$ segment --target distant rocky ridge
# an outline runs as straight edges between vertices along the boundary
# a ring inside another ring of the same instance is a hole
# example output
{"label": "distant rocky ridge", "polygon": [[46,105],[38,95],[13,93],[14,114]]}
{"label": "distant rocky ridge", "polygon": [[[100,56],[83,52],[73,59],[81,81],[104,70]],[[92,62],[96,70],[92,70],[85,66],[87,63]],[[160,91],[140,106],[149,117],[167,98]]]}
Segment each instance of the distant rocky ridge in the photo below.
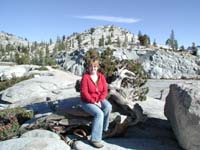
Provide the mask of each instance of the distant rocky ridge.
{"label": "distant rocky ridge", "polygon": [[123,47],[130,48],[132,44],[133,45],[137,44],[138,42],[137,36],[136,36],[132,33],[122,28],[114,26],[98,26],[100,27],[93,28],[81,33],[75,33],[70,36],[66,38],[66,42],[69,46],[70,49],[76,50],[82,48],[87,49],[91,48],[108,47],[108,46],[112,48],[117,47]]}
{"label": "distant rocky ridge", "polygon": [[[100,53],[108,47],[114,50],[114,56],[120,60],[125,59],[131,59],[139,61],[143,65],[144,69],[147,73],[149,78],[156,79],[195,79],[199,78],[200,70],[200,65],[199,58],[187,52],[174,52],[170,50],[163,46],[156,47],[152,46],[148,48],[140,45],[138,39],[138,37],[125,29],[115,26],[101,26],[94,28],[92,28],[81,33],[74,33],[69,36],[59,40],[55,43],[45,43],[37,44],[39,50],[34,46],[30,48],[28,54],[30,57],[41,58],[40,53],[43,57],[47,57],[47,49],[49,54],[48,58],[52,60],[55,59],[57,63],[61,66],[66,70],[80,76],[84,70],[83,63],[84,65],[84,56],[87,51],[92,48],[96,48]],[[9,43],[14,45],[18,45],[17,44],[26,46],[29,44],[33,44],[23,39],[18,37],[11,34],[0,32],[0,45],[3,44],[4,45]],[[7,58],[10,58],[14,56],[13,52],[11,56]],[[37,60],[40,62],[44,62],[44,60]],[[2,56],[3,59],[8,57]],[[7,53],[5,54],[11,55],[11,53]],[[31,49],[34,47],[35,49]],[[1,56],[0,59],[1,62]]]}
{"label": "distant rocky ridge", "polygon": [[20,37],[15,36],[15,35],[4,32],[0,32],[0,45],[4,46],[4,47],[9,44],[13,45],[14,46],[27,46],[32,43],[27,40]]}
{"label": "distant rocky ridge", "polygon": [[[68,51],[71,50],[76,50],[82,48],[88,49],[89,48],[97,48],[107,46],[112,47],[110,48],[117,47],[125,47],[127,48],[131,46],[131,45],[138,44],[138,40],[137,36],[125,29],[116,26],[110,25],[106,26],[99,26],[95,28],[92,28],[81,33],[76,33],[76,32],[69,36],[65,36],[61,38],[57,39],[56,44],[60,44],[59,42],[63,42],[62,44],[64,44],[64,49],[62,49]],[[0,45],[5,46],[8,44],[19,46],[29,46],[33,44],[33,43],[28,41],[26,38],[24,39],[15,35],[8,33],[4,32],[0,32]],[[57,48],[55,44],[56,43],[49,43],[48,45],[50,49],[55,49]],[[42,42],[36,42],[41,45]],[[47,41],[46,44],[48,43]]]}

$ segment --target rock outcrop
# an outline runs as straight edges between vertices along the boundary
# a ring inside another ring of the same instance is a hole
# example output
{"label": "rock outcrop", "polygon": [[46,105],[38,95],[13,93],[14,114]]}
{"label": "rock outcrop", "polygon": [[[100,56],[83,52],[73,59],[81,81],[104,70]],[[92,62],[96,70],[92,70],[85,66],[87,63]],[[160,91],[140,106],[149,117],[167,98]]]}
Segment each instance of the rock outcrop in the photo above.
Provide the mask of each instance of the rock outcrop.
{"label": "rock outcrop", "polygon": [[190,83],[186,83],[182,84],[178,83],[180,84],[174,84],[170,85],[170,91],[166,99],[165,112],[164,112],[166,117],[167,117],[170,122],[174,132],[178,140],[180,145],[185,149],[190,150],[199,150],[200,148],[200,118],[200,97],[199,90],[200,84],[198,83],[193,83],[195,84]]}
{"label": "rock outcrop", "polygon": [[9,44],[15,46],[13,47],[22,46],[27,46],[31,43],[26,40],[20,37],[15,36],[15,35],[3,32],[0,32],[0,45],[5,46]]}
{"label": "rock outcrop", "polygon": [[[176,52],[159,49],[129,49],[131,50],[118,48],[113,53],[113,54],[117,59],[122,60],[122,59],[135,60],[141,63],[144,68],[145,72],[147,73],[149,78],[154,79],[196,79],[200,78],[200,63],[199,58],[186,52]],[[84,67],[83,66],[84,62],[83,58],[87,50],[85,49],[81,49],[83,50],[78,50],[73,52],[66,56],[64,60],[62,56],[62,63],[60,63],[63,67],[64,69],[72,72],[77,75],[81,75],[84,71]],[[101,49],[104,50],[106,49]]]}
{"label": "rock outcrop", "polygon": [[21,65],[17,65],[15,66],[0,66],[0,81],[7,80],[18,77],[22,77],[26,75],[25,74],[33,67],[26,65],[27,66],[23,65],[19,66]]}
{"label": "rock outcrop", "polygon": [[74,88],[76,80],[80,79],[80,77],[76,76],[69,72],[67,74],[66,72],[52,69],[52,70],[43,71],[39,71],[35,70],[36,71],[29,72],[29,74],[37,74],[37,77],[27,80],[22,81],[0,92],[1,96],[1,101],[5,101],[4,102],[9,104],[10,107],[14,107],[21,106],[21,107],[32,104],[37,103],[46,102],[47,98],[49,98],[52,100],[60,100],[65,99],[71,97],[75,97],[79,95],[79,93],[76,93],[75,88]]}
{"label": "rock outcrop", "polygon": [[27,132],[19,138],[15,139],[12,139],[0,142],[0,149],[3,150],[14,150],[12,149],[19,150],[23,150],[21,149],[28,150],[38,149],[41,150],[70,150],[71,148],[63,141],[60,138],[57,134],[46,130],[41,130],[34,130]]}
{"label": "rock outcrop", "polygon": [[156,79],[186,79],[199,78],[200,70],[200,63],[198,57],[191,55],[185,52],[176,52],[160,50],[156,50],[154,54],[149,56],[147,59],[143,60],[141,60],[142,63],[146,72],[148,73],[149,77],[149,78]]}
{"label": "rock outcrop", "polygon": [[137,36],[125,29],[115,26],[107,25],[109,26],[101,26],[94,28],[92,28],[84,32],[80,33],[75,33],[68,37],[65,42],[69,45],[69,49],[74,50],[76,50],[80,48],[85,48],[85,49],[111,46],[112,47],[126,47],[126,48],[130,47],[135,44],[138,43]]}

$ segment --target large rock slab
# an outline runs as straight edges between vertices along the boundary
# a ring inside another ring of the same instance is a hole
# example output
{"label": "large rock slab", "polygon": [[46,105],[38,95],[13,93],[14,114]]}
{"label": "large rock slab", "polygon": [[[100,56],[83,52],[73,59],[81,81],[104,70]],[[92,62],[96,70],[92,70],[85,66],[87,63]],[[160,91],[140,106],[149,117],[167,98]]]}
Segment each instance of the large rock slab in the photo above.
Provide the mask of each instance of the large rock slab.
{"label": "large rock slab", "polygon": [[34,130],[24,134],[21,138],[16,139],[12,139],[0,142],[0,150],[70,150],[70,148],[64,141],[60,140],[58,136],[54,133],[50,133],[50,131],[42,130]]}
{"label": "large rock slab", "polygon": [[164,112],[166,116],[170,122],[174,132],[178,140],[178,141],[183,148],[189,150],[199,150],[200,148],[200,99],[200,95],[199,90],[200,84],[198,83],[186,83],[182,84],[180,83],[178,84],[174,84],[170,85],[170,91],[166,99],[166,103]]}
{"label": "large rock slab", "polygon": [[1,142],[0,143],[0,149],[3,150],[70,150],[70,148],[65,142],[61,140],[57,140],[52,138],[20,138],[16,139],[13,139]]}
{"label": "large rock slab", "polygon": [[12,104],[13,107],[22,106],[24,106],[35,103],[44,102],[49,98],[53,100],[64,99],[65,99],[69,97],[75,97],[80,94],[76,92],[74,87],[77,79],[80,79],[80,77],[76,76],[71,73],[57,70],[51,70],[53,71],[48,71],[44,75],[27,80],[22,81],[5,90],[1,92],[1,100],[8,103]]}
{"label": "large rock slab", "polygon": [[[110,139],[103,141],[104,147],[99,149],[100,150],[181,150],[180,147],[172,145],[173,144],[168,143],[168,141],[164,141],[160,139],[155,139],[137,138],[112,138],[114,139]],[[78,150],[94,150],[95,148],[90,145],[88,141],[76,141],[73,145],[73,149]]]}
{"label": "large rock slab", "polygon": [[26,76],[27,74],[36,68],[39,68],[39,66],[33,65],[8,65],[10,64],[6,65],[7,64],[3,65],[0,65],[0,78],[1,82],[3,80],[8,80],[13,78]]}
{"label": "large rock slab", "polygon": [[25,133],[20,137],[23,138],[34,137],[32,138],[36,137],[36,138],[38,137],[43,138],[41,137],[48,138],[52,138],[58,140],[62,139],[59,137],[61,136],[59,136],[55,133],[48,130],[40,129],[34,129],[36,130],[32,130]]}
{"label": "large rock slab", "polygon": [[1,80],[6,80],[10,79],[14,77],[21,77],[25,75],[25,73],[26,73],[28,72],[24,66],[0,66],[0,80],[3,81]]}

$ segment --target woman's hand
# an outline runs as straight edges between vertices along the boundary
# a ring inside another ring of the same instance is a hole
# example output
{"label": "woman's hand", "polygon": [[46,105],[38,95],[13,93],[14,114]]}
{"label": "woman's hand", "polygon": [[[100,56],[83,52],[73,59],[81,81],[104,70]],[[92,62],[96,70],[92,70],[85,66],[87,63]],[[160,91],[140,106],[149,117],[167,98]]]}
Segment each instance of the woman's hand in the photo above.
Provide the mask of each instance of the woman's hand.
{"label": "woman's hand", "polygon": [[95,105],[97,105],[100,109],[102,105],[100,101],[98,102],[96,102]]}

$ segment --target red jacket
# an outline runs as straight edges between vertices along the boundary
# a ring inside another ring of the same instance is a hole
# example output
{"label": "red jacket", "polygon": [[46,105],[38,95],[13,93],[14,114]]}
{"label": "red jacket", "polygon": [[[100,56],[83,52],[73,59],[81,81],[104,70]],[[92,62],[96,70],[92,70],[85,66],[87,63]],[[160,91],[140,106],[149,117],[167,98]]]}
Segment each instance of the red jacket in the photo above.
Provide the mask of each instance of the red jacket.
{"label": "red jacket", "polygon": [[97,74],[98,76],[98,82],[96,85],[93,81],[90,76],[91,75],[87,73],[83,75],[81,82],[81,98],[82,100],[90,103],[94,103],[97,102],[102,101],[106,98],[108,91],[106,79],[105,79],[104,75],[98,72]]}

